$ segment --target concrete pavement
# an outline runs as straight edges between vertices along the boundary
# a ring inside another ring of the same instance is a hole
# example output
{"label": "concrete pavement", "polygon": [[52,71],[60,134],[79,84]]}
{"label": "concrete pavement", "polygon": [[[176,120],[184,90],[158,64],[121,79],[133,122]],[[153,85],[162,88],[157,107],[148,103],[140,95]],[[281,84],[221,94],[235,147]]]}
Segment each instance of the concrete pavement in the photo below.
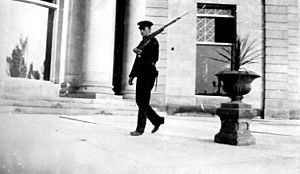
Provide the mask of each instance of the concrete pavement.
{"label": "concrete pavement", "polygon": [[7,174],[136,174],[228,174],[242,173],[247,174],[300,174],[300,120],[253,120],[250,130],[256,139],[256,144],[249,146],[234,146],[214,143],[213,138],[220,128],[220,122],[218,117],[186,117],[166,116],[166,122],[156,134],[150,134],[152,126],[148,120],[146,131],[142,136],[136,137],[129,136],[129,132],[134,130],[136,123],[136,116],[106,115],[73,116],[59,115],[37,115],[15,114],[0,114],[0,174]]}

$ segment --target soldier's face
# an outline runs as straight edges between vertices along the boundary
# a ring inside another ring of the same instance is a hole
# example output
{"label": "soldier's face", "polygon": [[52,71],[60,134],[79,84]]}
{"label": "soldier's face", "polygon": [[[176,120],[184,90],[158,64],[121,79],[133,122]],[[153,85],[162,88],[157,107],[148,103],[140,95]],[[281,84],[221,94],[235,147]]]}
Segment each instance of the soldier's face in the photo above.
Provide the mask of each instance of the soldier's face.
{"label": "soldier's face", "polygon": [[143,37],[145,36],[149,36],[151,32],[151,28],[147,27],[142,28],[144,29],[140,29],[140,32]]}

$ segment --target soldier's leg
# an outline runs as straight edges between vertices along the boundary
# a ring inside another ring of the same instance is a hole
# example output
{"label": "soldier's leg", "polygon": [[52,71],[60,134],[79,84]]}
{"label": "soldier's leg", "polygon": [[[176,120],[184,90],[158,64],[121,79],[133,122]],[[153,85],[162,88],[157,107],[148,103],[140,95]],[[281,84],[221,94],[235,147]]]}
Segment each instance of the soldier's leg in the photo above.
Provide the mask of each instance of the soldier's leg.
{"label": "soldier's leg", "polygon": [[137,124],[136,131],[140,133],[143,133],[146,125],[146,120],[147,118],[144,112],[139,109],[138,114]]}
{"label": "soldier's leg", "polygon": [[158,115],[153,109],[150,105],[149,105],[147,109],[147,117],[153,125],[163,124],[164,122],[164,118]]}
{"label": "soldier's leg", "polygon": [[147,95],[147,91],[145,87],[145,84],[143,80],[138,78],[137,80],[136,95],[136,102],[139,108],[138,117],[137,126],[136,131],[143,133],[146,125],[146,121],[147,117],[146,113],[147,107],[149,104],[149,96]]}
{"label": "soldier's leg", "polygon": [[164,122],[164,118],[159,116],[153,109],[150,105],[151,91],[154,85],[155,81],[155,77],[151,78],[148,78],[146,82],[144,83],[146,84],[144,93],[146,97],[145,99],[146,113],[147,117],[151,122],[153,125],[162,124]]}

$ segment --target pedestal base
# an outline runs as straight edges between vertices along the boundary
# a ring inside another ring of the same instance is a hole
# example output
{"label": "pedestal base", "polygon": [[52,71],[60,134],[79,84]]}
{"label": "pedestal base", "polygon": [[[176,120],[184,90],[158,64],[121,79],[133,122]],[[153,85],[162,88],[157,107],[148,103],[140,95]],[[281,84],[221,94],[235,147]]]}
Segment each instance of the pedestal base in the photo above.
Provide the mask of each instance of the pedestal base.
{"label": "pedestal base", "polygon": [[218,108],[216,112],[219,117],[220,117],[221,123],[221,128],[219,133],[215,135],[214,141],[218,143],[228,144],[233,145],[248,145],[255,144],[255,139],[251,134],[249,129],[251,120],[249,120],[257,115],[257,114],[256,110],[252,109],[250,105],[243,103],[239,101],[240,102],[235,102],[223,103],[221,104],[221,108]]}
{"label": "pedestal base", "polygon": [[227,144],[234,145],[248,145],[255,144],[255,139],[253,135],[251,135],[249,128],[249,122],[244,120],[243,121],[239,120],[237,121],[227,120],[223,120],[221,125],[221,129],[219,133],[215,135],[215,137],[214,141],[217,143]]}

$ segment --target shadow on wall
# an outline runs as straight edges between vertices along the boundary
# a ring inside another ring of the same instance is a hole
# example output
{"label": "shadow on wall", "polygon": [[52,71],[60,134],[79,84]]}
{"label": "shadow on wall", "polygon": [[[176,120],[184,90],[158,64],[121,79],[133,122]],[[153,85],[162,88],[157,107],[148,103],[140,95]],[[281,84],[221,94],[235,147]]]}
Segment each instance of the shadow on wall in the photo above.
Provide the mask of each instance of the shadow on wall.
{"label": "shadow on wall", "polygon": [[215,116],[216,114],[216,107],[212,106],[199,105],[197,106],[187,106],[173,105],[169,105],[166,107],[166,111],[169,115],[184,114],[189,114],[193,113],[197,115],[198,114],[207,114],[207,116]]}
{"label": "shadow on wall", "polygon": [[[209,105],[205,105],[199,104],[201,105],[193,106],[175,105],[170,105],[166,106],[166,111],[168,115],[172,115],[187,116],[206,116],[211,117],[216,116],[216,111],[218,107]],[[262,110],[260,109],[255,108],[255,109],[257,113],[257,117],[262,118]]]}

